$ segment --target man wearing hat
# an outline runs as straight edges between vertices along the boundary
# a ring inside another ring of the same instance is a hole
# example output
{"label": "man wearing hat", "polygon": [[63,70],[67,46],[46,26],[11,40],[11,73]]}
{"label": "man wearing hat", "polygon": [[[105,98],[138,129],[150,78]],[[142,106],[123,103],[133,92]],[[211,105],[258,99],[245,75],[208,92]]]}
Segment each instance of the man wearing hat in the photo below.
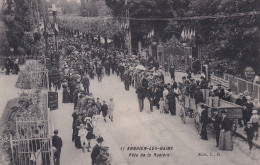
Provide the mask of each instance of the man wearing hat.
{"label": "man wearing hat", "polygon": [[247,127],[245,127],[244,132],[247,136],[248,146],[249,144],[249,150],[251,150],[253,145],[252,140],[253,140],[254,132],[254,127],[253,129],[252,124],[253,123],[249,122],[247,123]]}
{"label": "man wearing hat", "polygon": [[215,130],[216,142],[216,147],[218,147],[219,143],[220,130],[220,126],[222,119],[219,115],[218,110],[217,108],[212,108],[211,111],[213,112],[214,118],[212,118],[213,122],[214,132]]}
{"label": "man wearing hat", "polygon": [[[240,93],[238,94],[239,98],[237,98],[235,103],[238,105],[243,106],[244,102],[243,101],[243,93]],[[240,127],[243,127],[241,120],[242,119],[238,119],[238,123]],[[243,116],[243,118],[244,118],[244,117]]]}
{"label": "man wearing hat", "polygon": [[97,143],[93,148],[91,155],[92,163],[92,165],[95,165],[97,162],[97,160],[96,160],[99,154],[100,154],[100,150],[103,142],[105,140],[101,137],[98,137],[97,139]]}
{"label": "man wearing hat", "polygon": [[54,154],[54,163],[55,165],[59,165],[60,163],[60,156],[62,145],[62,140],[58,135],[58,131],[56,128],[54,131],[54,136],[52,138],[52,144],[54,148],[55,146],[56,150]]}
{"label": "man wearing hat", "polygon": [[200,88],[201,87],[197,86],[195,91],[194,94],[195,104],[197,105],[199,103],[203,103],[204,102],[203,98],[203,94],[201,90],[200,92]]}
{"label": "man wearing hat", "polygon": [[252,115],[252,113],[254,106],[252,102],[251,103],[251,98],[250,96],[246,96],[247,101],[243,104],[244,108],[243,112],[243,116],[244,124],[246,125],[247,123],[250,119]]}
{"label": "man wearing hat", "polygon": [[203,104],[201,104],[201,108],[202,108],[200,121],[202,124],[202,128],[201,132],[200,136],[201,134],[201,139],[206,140],[208,140],[207,133],[207,128],[206,130],[208,123],[208,111],[207,107]]}
{"label": "man wearing hat", "polygon": [[221,85],[221,84],[216,85],[218,86],[216,90],[214,90],[215,97],[216,96],[220,97],[219,98],[219,99],[223,99],[225,95],[225,92]]}

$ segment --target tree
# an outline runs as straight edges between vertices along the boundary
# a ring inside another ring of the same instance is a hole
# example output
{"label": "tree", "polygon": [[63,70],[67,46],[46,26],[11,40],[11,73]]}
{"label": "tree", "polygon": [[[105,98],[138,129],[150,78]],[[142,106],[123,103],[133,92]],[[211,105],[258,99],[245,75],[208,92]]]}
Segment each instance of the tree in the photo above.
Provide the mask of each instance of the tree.
{"label": "tree", "polygon": [[28,38],[26,33],[31,32],[32,32],[33,28],[33,26],[35,23],[35,19],[32,10],[32,8],[28,2],[29,1],[23,0],[7,0],[5,8],[3,10],[3,20],[6,26],[6,35],[9,46],[14,48],[14,53],[17,54],[22,53],[18,51],[24,49],[28,54],[30,53],[31,41],[29,36]]}

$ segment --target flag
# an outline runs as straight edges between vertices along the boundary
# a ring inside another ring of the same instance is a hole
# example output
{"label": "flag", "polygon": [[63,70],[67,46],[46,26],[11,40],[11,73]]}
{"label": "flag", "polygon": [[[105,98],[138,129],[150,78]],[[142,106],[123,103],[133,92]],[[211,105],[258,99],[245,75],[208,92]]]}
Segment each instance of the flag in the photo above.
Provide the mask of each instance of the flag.
{"label": "flag", "polygon": [[58,33],[59,33],[59,29],[57,24],[56,22],[54,26],[56,31]]}
{"label": "flag", "polygon": [[191,38],[191,31],[190,26],[187,30],[187,39],[190,40]]}
{"label": "flag", "polygon": [[[183,28],[181,35],[182,40],[184,40],[185,34],[184,35],[184,30]],[[185,27],[184,26],[184,28],[185,28]]]}
{"label": "flag", "polygon": [[151,32],[151,36],[154,36],[154,28]]}

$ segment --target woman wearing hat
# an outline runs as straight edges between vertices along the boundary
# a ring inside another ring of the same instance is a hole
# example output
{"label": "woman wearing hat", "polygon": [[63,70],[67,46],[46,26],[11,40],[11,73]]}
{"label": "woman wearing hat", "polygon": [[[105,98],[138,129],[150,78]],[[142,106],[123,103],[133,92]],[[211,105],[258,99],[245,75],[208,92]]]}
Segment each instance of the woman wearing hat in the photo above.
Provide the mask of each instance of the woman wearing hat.
{"label": "woman wearing hat", "polygon": [[231,123],[230,121],[227,117],[227,112],[224,110],[221,111],[222,115],[221,128],[220,134],[219,149],[222,150],[227,150],[232,151],[233,149],[233,145],[232,138],[230,130],[231,130],[230,125],[231,127]]}
{"label": "woman wearing hat", "polygon": [[93,129],[94,129],[93,126],[92,122],[90,117],[86,117],[85,120],[87,128],[86,127],[87,133],[86,137],[88,142],[88,147],[87,148],[89,153],[91,151],[89,149],[91,148],[90,143],[91,139],[94,138]]}
{"label": "woman wearing hat", "polygon": [[253,114],[250,119],[250,123],[251,122],[254,129],[255,140],[257,140],[258,134],[258,129],[259,125],[260,117],[257,113],[257,110],[253,110],[252,112]]}

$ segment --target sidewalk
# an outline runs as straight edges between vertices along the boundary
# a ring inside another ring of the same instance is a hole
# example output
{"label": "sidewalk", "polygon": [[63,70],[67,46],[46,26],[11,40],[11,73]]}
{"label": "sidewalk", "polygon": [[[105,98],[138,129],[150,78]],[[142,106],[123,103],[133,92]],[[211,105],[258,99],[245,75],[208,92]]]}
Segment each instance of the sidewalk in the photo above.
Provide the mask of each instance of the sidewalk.
{"label": "sidewalk", "polygon": [[[17,98],[20,92],[20,90],[14,86],[18,78],[18,75],[10,75],[0,74],[0,107],[1,105],[0,112],[0,117],[1,119],[4,112],[6,106],[9,100],[16,98]],[[10,159],[9,156],[6,152],[4,148],[0,147],[0,164],[7,165],[10,163]],[[4,144],[1,141],[0,145]],[[0,133],[1,135],[1,131]]]}

